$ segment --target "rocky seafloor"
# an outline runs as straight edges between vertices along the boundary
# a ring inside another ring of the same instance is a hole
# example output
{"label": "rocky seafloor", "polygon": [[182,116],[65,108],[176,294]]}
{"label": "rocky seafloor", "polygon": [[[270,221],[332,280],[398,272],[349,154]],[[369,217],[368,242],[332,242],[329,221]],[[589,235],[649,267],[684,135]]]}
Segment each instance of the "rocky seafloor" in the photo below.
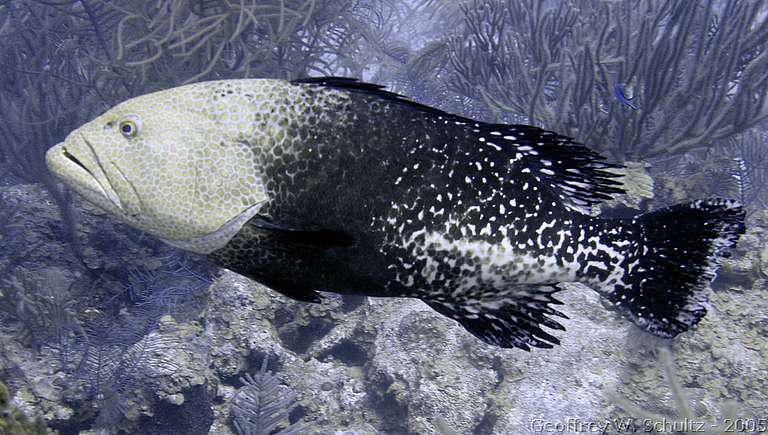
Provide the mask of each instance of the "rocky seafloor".
{"label": "rocky seafloor", "polygon": [[[568,283],[559,295],[566,331],[556,333],[562,344],[552,349],[506,350],[486,345],[418,300],[328,296],[322,305],[300,304],[234,273],[220,270],[209,277],[194,275],[187,266],[182,277],[189,294],[170,290],[180,269],[163,269],[170,251],[78,202],[78,237],[83,249],[78,258],[62,242],[57,208],[38,185],[2,187],[2,201],[15,210],[1,237],[3,281],[0,285],[0,375],[12,395],[11,404],[31,417],[41,417],[52,433],[229,434],[243,432],[234,425],[246,373],[258,373],[263,362],[276,383],[269,391],[286,411],[274,413],[276,430],[295,422],[298,434],[511,434],[575,432],[608,433],[645,432],[651,422],[669,424],[686,417],[704,429],[724,431],[723,420],[735,417],[744,425],[766,426],[768,395],[768,299],[766,295],[768,212],[751,213],[747,232],[709,291],[710,311],[696,328],[672,340],[660,340],[642,332],[610,309],[597,293],[582,285]],[[35,324],[34,309],[50,318],[53,313],[63,318],[61,325]],[[671,349],[671,360],[662,358],[659,348]],[[43,327],[45,333],[32,331],[30,325]],[[43,308],[28,308],[31,300]]]}

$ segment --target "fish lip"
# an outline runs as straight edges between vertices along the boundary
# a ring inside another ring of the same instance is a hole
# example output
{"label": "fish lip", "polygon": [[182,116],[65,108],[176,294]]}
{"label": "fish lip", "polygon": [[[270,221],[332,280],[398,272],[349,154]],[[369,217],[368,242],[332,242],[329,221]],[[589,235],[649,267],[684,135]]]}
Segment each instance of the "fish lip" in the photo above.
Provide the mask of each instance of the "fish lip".
{"label": "fish lip", "polygon": [[[82,159],[87,156],[78,157],[74,154],[74,150],[78,150],[82,147],[74,147],[78,143],[72,142],[74,138],[71,138],[60,144],[60,148],[57,153],[64,159],[58,161],[76,166],[87,174],[91,181],[82,187],[99,193],[121,211],[124,211],[124,206],[109,181],[100,160],[93,147],[84,134],[80,133],[79,137],[84,145],[82,151],[90,152],[91,164],[87,166]],[[69,142],[70,148],[66,147]]]}
{"label": "fish lip", "polygon": [[84,170],[95,179],[96,178],[95,176],[88,167],[87,167],[78,159],[68,151],[65,145],[62,145],[62,152],[63,156],[74,163],[80,167]]}

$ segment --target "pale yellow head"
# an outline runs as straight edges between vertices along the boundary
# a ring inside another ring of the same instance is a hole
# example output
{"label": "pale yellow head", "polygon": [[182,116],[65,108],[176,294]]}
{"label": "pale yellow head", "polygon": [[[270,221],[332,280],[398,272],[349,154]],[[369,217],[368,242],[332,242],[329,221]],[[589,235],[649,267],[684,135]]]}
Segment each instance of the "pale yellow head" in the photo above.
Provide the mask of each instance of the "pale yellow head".
{"label": "pale yellow head", "polygon": [[231,80],[195,84],[144,95],[122,103],[74,131],[63,142],[51,148],[46,157],[50,170],[72,188],[91,202],[129,224],[159,237],[176,246],[202,253],[208,253],[222,246],[257,212],[266,199],[262,173],[254,151],[254,113],[266,109],[258,105],[275,98],[268,98],[282,86],[278,80]]}

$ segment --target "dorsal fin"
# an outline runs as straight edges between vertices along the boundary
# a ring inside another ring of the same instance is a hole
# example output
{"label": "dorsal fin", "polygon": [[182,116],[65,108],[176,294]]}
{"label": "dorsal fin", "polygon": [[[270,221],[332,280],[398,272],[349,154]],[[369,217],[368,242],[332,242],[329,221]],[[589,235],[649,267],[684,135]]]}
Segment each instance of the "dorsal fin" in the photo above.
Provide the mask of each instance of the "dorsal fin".
{"label": "dorsal fin", "polygon": [[521,172],[528,172],[533,176],[549,185],[552,192],[562,199],[567,207],[578,212],[587,213],[592,205],[624,192],[619,186],[623,184],[615,179],[622,177],[609,169],[620,168],[624,166],[604,162],[605,158],[601,155],[568,137],[532,126],[524,125],[488,124],[445,112],[435,108],[414,102],[401,95],[387,91],[381,85],[366,83],[353,78],[339,77],[317,77],[294,80],[292,84],[304,84],[335,88],[368,95],[405,105],[411,109],[438,116],[457,125],[464,125],[477,135],[477,139],[485,145],[498,148],[509,155],[511,163],[517,166]]}
{"label": "dorsal fin", "polygon": [[497,147],[508,154],[511,162],[523,172],[528,172],[538,180],[546,182],[550,187],[564,202],[567,207],[586,214],[592,205],[611,198],[615,194],[624,193],[621,182],[615,179],[622,176],[609,170],[624,167],[621,165],[604,162],[605,158],[601,155],[568,137],[535,127],[526,125],[482,124],[474,130],[478,135],[478,140],[488,146]]}
{"label": "dorsal fin", "polygon": [[474,123],[475,121],[442,111],[442,110],[415,102],[399,94],[385,90],[385,86],[381,85],[362,82],[354,78],[342,77],[313,77],[293,80],[291,84],[304,84],[315,85],[365,94],[387,100],[404,104],[413,109],[470,123]]}

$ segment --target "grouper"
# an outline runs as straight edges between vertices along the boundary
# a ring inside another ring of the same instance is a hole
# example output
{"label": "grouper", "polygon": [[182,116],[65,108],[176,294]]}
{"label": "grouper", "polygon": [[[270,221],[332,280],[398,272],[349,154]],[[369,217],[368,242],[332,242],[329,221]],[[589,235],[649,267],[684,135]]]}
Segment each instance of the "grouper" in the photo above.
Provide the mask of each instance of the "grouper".
{"label": "grouper", "polygon": [[346,78],[325,77],[295,80],[249,79],[201,82],[128,99],[75,130],[47,152],[47,165],[66,185],[109,214],[176,247],[207,256],[214,263],[259,282],[288,297],[309,303],[321,303],[323,292],[384,297],[418,298],[487,343],[506,348],[551,347],[559,342],[555,330],[563,330],[556,296],[561,282],[581,282],[601,293],[615,308],[642,329],[662,337],[672,337],[694,326],[706,314],[706,287],[744,230],[744,210],[736,201],[720,199],[699,200],[617,220],[590,216],[589,207],[622,192],[615,165],[570,138],[532,126],[484,123],[419,104],[378,86]]}

